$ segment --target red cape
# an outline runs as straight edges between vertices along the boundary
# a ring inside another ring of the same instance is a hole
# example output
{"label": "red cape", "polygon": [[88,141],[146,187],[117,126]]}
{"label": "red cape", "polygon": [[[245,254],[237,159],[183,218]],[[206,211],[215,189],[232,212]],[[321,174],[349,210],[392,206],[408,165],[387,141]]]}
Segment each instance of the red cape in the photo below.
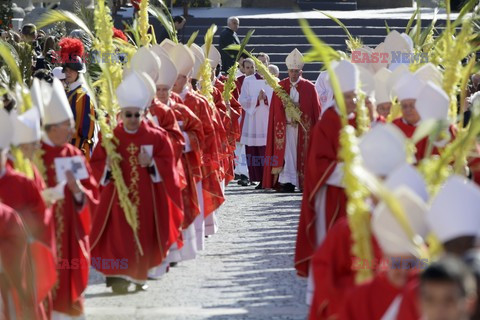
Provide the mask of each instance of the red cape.
{"label": "red cape", "polygon": [[402,292],[403,288],[394,287],[389,281],[385,272],[382,272],[375,276],[373,280],[365,284],[355,287],[347,296],[340,318],[342,320],[381,320],[381,319],[395,298]]}
{"label": "red cape", "polygon": [[[272,98],[269,115],[266,151],[266,158],[262,183],[264,188],[273,188],[283,167],[286,141],[286,117],[283,104],[280,98],[275,93]],[[298,132],[297,155],[297,169],[300,188],[303,189],[304,172],[304,168],[307,157],[307,153],[312,129],[319,119],[321,111],[321,106],[314,85],[306,79],[300,78],[297,87],[299,94],[299,103],[302,114],[302,120],[305,126],[306,132],[299,126]],[[287,94],[290,94],[290,80],[287,78],[279,82],[280,86],[285,90]]]}
{"label": "red cape", "polygon": [[[315,195],[320,188],[325,185],[327,180],[333,172],[338,162],[339,142],[339,135],[342,128],[340,117],[333,106],[326,110],[318,123],[314,126],[305,171],[306,178],[304,184],[303,196],[297,238],[295,256],[295,265],[297,272],[300,276],[308,276],[309,262],[316,248],[316,235],[315,222],[316,216],[315,207]],[[347,198],[342,187],[327,186],[326,217],[326,227],[330,228],[336,220],[346,215],[346,204]]]}
{"label": "red cape", "polygon": [[214,122],[211,113],[211,109],[206,101],[202,99],[198,94],[193,91],[186,93],[184,102],[186,106],[196,114],[201,121],[203,126],[204,140],[201,145],[202,149],[202,165],[201,169],[202,177],[202,187],[204,202],[204,212],[205,216],[209,215],[219,207],[224,202],[224,198],[221,186],[220,169],[220,158],[218,146],[218,141]]}
{"label": "red cape", "polygon": [[[416,130],[416,126],[411,125],[407,123],[401,118],[396,119],[391,122],[396,125],[408,138],[412,138]],[[425,137],[416,143],[416,151],[415,156],[417,163],[428,155],[426,155],[428,144],[429,144],[428,137]],[[450,142],[454,140],[456,136],[457,131],[455,125],[450,125],[449,130],[451,137]],[[431,155],[439,155],[440,151],[438,147],[433,146],[432,148]]]}
{"label": "red cape", "polygon": [[21,218],[12,208],[0,203],[0,267],[2,272],[0,274],[0,306],[0,318],[5,319],[39,319],[39,315],[34,293],[35,285],[32,272],[33,268],[31,257],[28,252],[28,243],[26,230]]}
{"label": "red cape", "polygon": [[[324,241],[316,251],[312,259],[312,266],[315,288],[315,292],[310,311],[309,320],[324,319],[330,319],[330,317],[338,317],[343,306],[346,295],[356,286],[355,281],[355,277],[357,270],[353,270],[355,259],[352,253],[352,248],[353,242],[351,236],[351,230],[349,226],[347,217],[343,217],[329,230]],[[380,261],[383,255],[374,237],[372,237],[372,245],[375,261]]]}
{"label": "red cape", "polygon": [[419,296],[418,292],[420,283],[419,282],[419,278],[417,277],[412,280],[407,286],[404,291],[399,311],[397,317],[398,320],[417,320],[421,319],[421,313],[419,303]]}
{"label": "red cape", "polygon": [[[57,252],[58,259],[65,262],[59,270],[59,282],[54,293],[53,310],[75,316],[83,313],[83,293],[87,286],[90,260],[89,247],[89,236],[91,225],[90,213],[94,211],[98,203],[98,193],[97,184],[91,173],[90,164],[86,162],[82,152],[74,146],[67,144],[60,146],[52,146],[42,143],[43,154],[42,159],[46,172],[46,183],[49,188],[57,185],[54,159],[60,157],[82,156],[90,177],[80,181],[84,190],[85,202],[83,206],[77,205],[69,188],[65,186],[64,192],[65,198],[55,203],[52,208],[55,223]],[[81,266],[88,267],[74,267],[77,262]]]}
{"label": "red cape", "polygon": [[181,130],[187,134],[190,142],[191,151],[187,153],[183,153],[181,158],[187,182],[186,188],[182,190],[183,203],[184,207],[184,216],[183,229],[186,229],[195,219],[200,213],[200,209],[196,187],[196,182],[201,180],[201,145],[200,141],[204,141],[203,128],[200,119],[186,106],[171,100],[170,105],[178,122],[182,121]]}

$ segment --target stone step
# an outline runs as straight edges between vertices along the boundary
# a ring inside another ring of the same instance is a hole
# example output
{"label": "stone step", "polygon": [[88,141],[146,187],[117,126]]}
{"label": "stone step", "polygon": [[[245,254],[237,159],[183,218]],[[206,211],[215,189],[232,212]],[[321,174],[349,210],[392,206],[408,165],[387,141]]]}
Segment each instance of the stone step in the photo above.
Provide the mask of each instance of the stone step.
{"label": "stone step", "polygon": [[[298,26],[242,26],[237,33],[241,37],[245,36],[249,30],[254,29],[255,31],[253,36],[264,36],[277,35],[294,36],[303,35],[302,29]],[[386,36],[386,28],[384,24],[383,26],[352,26],[348,28],[349,32],[354,36],[362,36],[366,35],[379,36]],[[324,34],[331,35],[345,35],[344,30],[338,26],[311,26],[311,29],[318,35]],[[186,25],[182,33],[190,35],[192,33],[198,30],[199,32],[198,36],[203,38],[208,27],[201,25]],[[390,30],[396,30],[401,33],[405,31],[406,22],[404,27],[391,27]],[[440,32],[444,30],[443,26],[435,28]],[[221,30],[217,31],[217,36],[221,31]]]}
{"label": "stone step", "polygon": [[[291,35],[287,36],[275,35],[269,35],[255,36],[251,37],[249,41],[249,45],[263,44],[266,45],[290,44],[295,45],[304,45],[309,44],[308,39],[302,34],[300,34],[295,36]],[[321,40],[330,45],[339,44],[344,45],[346,40],[349,38],[345,35],[332,35],[324,34],[322,35],[317,35]],[[367,35],[359,37],[365,45],[377,45],[385,39],[385,35]],[[198,36],[195,42],[203,44],[204,40],[202,36]],[[214,37],[214,43],[219,43],[219,37],[218,35]]]}
{"label": "stone step", "polygon": [[[279,27],[298,26],[298,19],[283,19],[275,18],[277,19],[265,18],[244,18],[240,17],[240,31],[243,29],[248,30],[250,26],[267,27]],[[349,19],[339,19],[347,27],[353,26],[354,27],[362,26],[377,27],[385,27],[385,20],[390,27],[404,27],[408,24],[408,19],[373,19],[351,18]],[[207,28],[212,24],[216,24],[221,30],[226,24],[226,18],[211,18],[207,19],[203,18],[189,18],[187,22],[187,26],[203,26]],[[339,26],[332,20],[326,17],[321,19],[307,19],[307,21],[312,27],[319,26]],[[432,20],[422,19],[422,26],[428,26]],[[437,19],[437,25],[445,25],[446,23],[444,19]]]}
{"label": "stone step", "polygon": [[298,1],[297,4],[300,9],[304,11],[310,11],[315,9],[320,10],[327,10],[350,11],[357,10],[357,2],[346,2],[328,1],[314,0],[306,1]]}

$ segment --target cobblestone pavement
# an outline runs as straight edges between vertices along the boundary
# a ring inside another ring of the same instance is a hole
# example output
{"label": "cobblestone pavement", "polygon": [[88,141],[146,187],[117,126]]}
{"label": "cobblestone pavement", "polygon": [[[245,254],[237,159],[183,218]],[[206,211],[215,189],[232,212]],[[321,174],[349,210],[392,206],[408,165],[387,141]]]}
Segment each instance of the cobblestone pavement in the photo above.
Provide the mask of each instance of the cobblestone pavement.
{"label": "cobblestone pavement", "polygon": [[250,187],[239,187],[233,181],[226,189],[226,203],[222,206],[219,216],[219,232],[206,240],[206,249],[194,260],[180,263],[160,280],[148,282],[149,287],[148,291],[122,296],[113,295],[110,288],[106,288],[102,277],[97,272],[91,271],[90,282],[86,294],[86,311],[87,319],[148,319],[187,320],[208,319],[212,320],[283,319],[294,320],[306,318],[307,308],[304,302],[306,281],[297,277],[293,267],[293,258],[301,194],[279,194],[267,191],[258,191]]}

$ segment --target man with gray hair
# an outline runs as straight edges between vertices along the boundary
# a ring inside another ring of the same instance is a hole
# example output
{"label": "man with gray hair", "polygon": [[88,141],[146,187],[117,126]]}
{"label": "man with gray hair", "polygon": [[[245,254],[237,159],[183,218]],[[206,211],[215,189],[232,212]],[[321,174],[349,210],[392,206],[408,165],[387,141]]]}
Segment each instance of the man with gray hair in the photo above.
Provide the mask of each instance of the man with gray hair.
{"label": "man with gray hair", "polygon": [[268,69],[271,74],[277,78],[279,78],[280,72],[278,66],[274,64],[270,64],[269,66],[268,64]]}
{"label": "man with gray hair", "polygon": [[232,44],[240,44],[240,41],[236,32],[238,30],[240,23],[238,17],[229,17],[227,20],[227,27],[220,33],[219,47],[221,55],[222,65],[225,72],[235,63],[235,59],[234,55],[237,54],[233,51],[227,51],[223,49],[227,47]]}

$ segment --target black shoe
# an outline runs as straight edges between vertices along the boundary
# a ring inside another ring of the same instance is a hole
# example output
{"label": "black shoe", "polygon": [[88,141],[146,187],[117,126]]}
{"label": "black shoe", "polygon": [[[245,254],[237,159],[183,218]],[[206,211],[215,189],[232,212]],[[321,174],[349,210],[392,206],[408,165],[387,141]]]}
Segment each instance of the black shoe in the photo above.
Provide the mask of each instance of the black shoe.
{"label": "black shoe", "polygon": [[254,188],[257,190],[263,189],[262,182],[261,182]]}
{"label": "black shoe", "polygon": [[241,176],[239,174],[235,174],[234,176],[234,180],[239,180]]}
{"label": "black shoe", "polygon": [[168,265],[171,267],[176,267],[178,264],[178,262],[172,262]]}
{"label": "black shoe", "polygon": [[111,286],[112,287],[112,291],[117,294],[127,294],[130,283],[129,281],[121,278],[112,277],[108,277],[107,280],[107,287]]}
{"label": "black shoe", "polygon": [[246,175],[241,175],[240,181],[239,179],[237,183],[237,184],[241,186],[248,186],[249,182],[248,177],[244,176]]}
{"label": "black shoe", "polygon": [[294,185],[290,183],[287,183],[282,186],[283,192],[289,193],[293,193],[295,191],[295,187]]}
{"label": "black shoe", "polygon": [[143,291],[147,291],[148,287],[148,285],[146,284],[136,284],[135,288],[135,292]]}

